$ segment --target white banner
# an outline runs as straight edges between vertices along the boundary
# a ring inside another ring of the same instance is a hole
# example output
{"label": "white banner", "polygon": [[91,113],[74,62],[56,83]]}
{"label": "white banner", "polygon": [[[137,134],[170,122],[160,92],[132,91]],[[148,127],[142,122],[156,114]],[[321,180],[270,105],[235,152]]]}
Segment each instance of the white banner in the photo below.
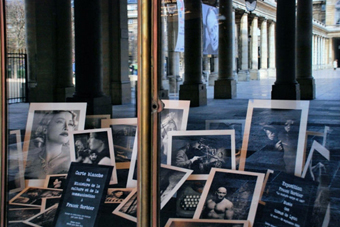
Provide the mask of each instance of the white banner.
{"label": "white banner", "polygon": [[204,4],[202,4],[203,29],[203,40],[204,44],[203,49],[203,54],[207,55],[212,54],[217,55],[218,53],[218,39],[219,35],[218,32],[219,27],[218,20],[218,9],[214,7]]}
{"label": "white banner", "polygon": [[184,52],[184,44],[185,26],[185,13],[184,0],[177,0],[178,18],[178,30],[177,41],[175,51],[178,52]]}

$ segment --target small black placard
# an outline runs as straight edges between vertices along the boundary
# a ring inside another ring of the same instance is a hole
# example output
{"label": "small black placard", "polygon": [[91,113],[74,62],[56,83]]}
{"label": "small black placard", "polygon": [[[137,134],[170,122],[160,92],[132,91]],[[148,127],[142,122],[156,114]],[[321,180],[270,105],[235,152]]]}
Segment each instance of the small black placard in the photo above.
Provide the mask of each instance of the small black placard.
{"label": "small black placard", "polygon": [[262,220],[263,226],[288,226],[299,227],[310,226],[309,223],[311,216],[316,195],[318,183],[288,174],[281,172],[272,179],[272,181],[267,183],[267,189],[262,198],[262,200],[266,203],[264,207]]}
{"label": "small black placard", "polygon": [[105,196],[112,172],[113,166],[95,165],[72,162],[68,173],[65,187],[58,207],[53,226],[58,227],[91,227],[96,226],[96,219],[100,205],[104,202]]}

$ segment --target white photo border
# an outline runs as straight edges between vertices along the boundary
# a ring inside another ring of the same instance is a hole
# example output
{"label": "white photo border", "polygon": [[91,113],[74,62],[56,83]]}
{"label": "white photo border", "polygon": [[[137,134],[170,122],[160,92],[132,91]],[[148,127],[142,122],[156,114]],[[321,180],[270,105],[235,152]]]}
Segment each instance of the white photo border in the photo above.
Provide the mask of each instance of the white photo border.
{"label": "white photo border", "polygon": [[137,196],[137,188],[134,188],[128,196],[120,203],[112,213],[129,220],[137,223],[137,218],[135,217],[120,211],[123,206],[134,196]]}

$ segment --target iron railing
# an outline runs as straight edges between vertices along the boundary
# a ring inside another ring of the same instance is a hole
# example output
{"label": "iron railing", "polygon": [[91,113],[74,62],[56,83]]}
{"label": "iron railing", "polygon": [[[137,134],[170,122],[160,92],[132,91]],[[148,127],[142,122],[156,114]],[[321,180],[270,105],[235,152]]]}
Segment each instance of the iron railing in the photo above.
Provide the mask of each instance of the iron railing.
{"label": "iron railing", "polygon": [[7,56],[7,73],[6,77],[7,89],[8,94],[7,95],[7,102],[9,103],[13,103],[26,102],[26,95],[27,89],[26,85],[27,77],[27,54],[24,52],[19,52],[15,53],[8,53]]}

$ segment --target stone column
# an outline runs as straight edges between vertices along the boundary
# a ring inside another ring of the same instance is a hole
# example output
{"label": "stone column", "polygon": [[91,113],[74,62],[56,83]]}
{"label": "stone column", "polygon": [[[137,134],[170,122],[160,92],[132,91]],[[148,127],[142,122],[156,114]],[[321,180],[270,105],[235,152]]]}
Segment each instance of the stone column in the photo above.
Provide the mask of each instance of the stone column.
{"label": "stone column", "polygon": [[109,45],[103,47],[103,55],[108,56],[108,71],[103,66],[103,79],[107,78],[108,81],[104,80],[103,86],[104,92],[110,95],[112,105],[118,105],[131,103],[131,84],[129,76],[129,54],[127,50],[129,49],[129,40],[127,9],[127,0],[119,0],[113,1],[109,0],[105,0],[108,4],[108,21],[103,21],[103,24],[108,22],[108,36],[105,36],[105,42],[103,37],[103,44],[106,43]]}
{"label": "stone column", "polygon": [[241,46],[239,58],[240,62],[240,67],[241,69],[238,74],[238,80],[241,81],[249,81],[250,75],[249,76],[248,56],[248,44],[249,40],[248,31],[248,14],[246,13],[244,13],[241,18],[240,25],[240,42]]}
{"label": "stone column", "polygon": [[277,13],[276,46],[276,61],[277,67],[276,80],[272,88],[272,99],[291,100],[300,100],[300,90],[299,85],[296,80],[295,72],[296,68],[296,57],[295,53],[296,49],[295,38],[295,24],[296,19],[295,10],[295,0],[277,0]]}
{"label": "stone column", "polygon": [[101,33],[102,29],[101,22],[101,9],[100,0],[74,0],[75,42],[76,75],[76,88],[75,93],[72,98],[69,98],[68,101],[73,102],[87,102],[87,115],[108,114],[112,115],[112,109],[110,97],[104,95],[103,90],[102,59],[102,37]]}
{"label": "stone column", "polygon": [[276,69],[275,56],[276,58],[275,49],[275,22],[271,22],[269,26],[269,60],[268,77],[271,78],[275,78],[276,72],[275,67]]}
{"label": "stone column", "polygon": [[251,66],[249,72],[250,70],[250,79],[254,80],[258,80],[259,79],[258,62],[258,37],[257,33],[258,29],[258,18],[255,16],[252,21],[251,26],[250,33],[251,31],[251,43],[250,41],[251,48],[250,46],[251,54]]}
{"label": "stone column", "polygon": [[317,68],[320,69],[321,67],[321,38],[319,35],[317,38]]}
{"label": "stone column", "polygon": [[261,67],[259,71],[260,71],[260,78],[267,78],[268,76],[267,70],[268,66],[267,60],[268,58],[268,43],[267,24],[267,20],[263,20],[261,24]]}
{"label": "stone column", "polygon": [[185,4],[186,10],[192,12],[186,15],[185,34],[185,73],[183,85],[180,86],[179,97],[180,100],[190,100],[190,106],[193,107],[207,105],[207,94],[206,85],[202,83],[201,77],[202,73],[202,24],[201,20],[202,16],[202,6],[200,0],[193,0]]}
{"label": "stone column", "polygon": [[312,75],[312,55],[313,57],[312,48],[312,44],[313,34],[312,36],[313,28],[313,11],[312,0],[307,0],[303,1],[298,1],[297,8],[297,63],[296,68],[297,76],[297,80],[300,85],[300,96],[301,100],[310,100],[315,99],[315,83],[314,79]]}
{"label": "stone column", "polygon": [[[169,69],[168,76],[168,80],[169,92],[172,93],[176,93],[178,92],[177,85],[177,77],[179,77],[179,53],[175,52],[176,44],[178,29],[178,23],[177,16],[168,16],[168,68]],[[164,86],[166,86],[166,82],[164,80],[163,82]]]}
{"label": "stone column", "polygon": [[235,16],[235,11],[233,8],[232,19],[233,35],[233,67],[233,76],[236,82],[238,81],[237,66],[236,62],[237,48],[238,43],[237,42],[237,28]]}
{"label": "stone column", "polygon": [[26,0],[25,3],[27,42],[27,49],[29,62],[28,69],[28,100],[31,102],[65,102],[67,96],[72,96],[74,89],[72,81],[72,28],[71,3],[67,0],[60,0],[42,1]]}
{"label": "stone column", "polygon": [[220,0],[220,5],[224,7],[220,7],[220,13],[221,17],[219,25],[219,69],[218,78],[215,82],[214,91],[214,99],[231,99],[236,97],[237,91],[236,82],[233,77],[233,52],[231,51],[233,48],[233,36],[232,4],[232,0]]}

